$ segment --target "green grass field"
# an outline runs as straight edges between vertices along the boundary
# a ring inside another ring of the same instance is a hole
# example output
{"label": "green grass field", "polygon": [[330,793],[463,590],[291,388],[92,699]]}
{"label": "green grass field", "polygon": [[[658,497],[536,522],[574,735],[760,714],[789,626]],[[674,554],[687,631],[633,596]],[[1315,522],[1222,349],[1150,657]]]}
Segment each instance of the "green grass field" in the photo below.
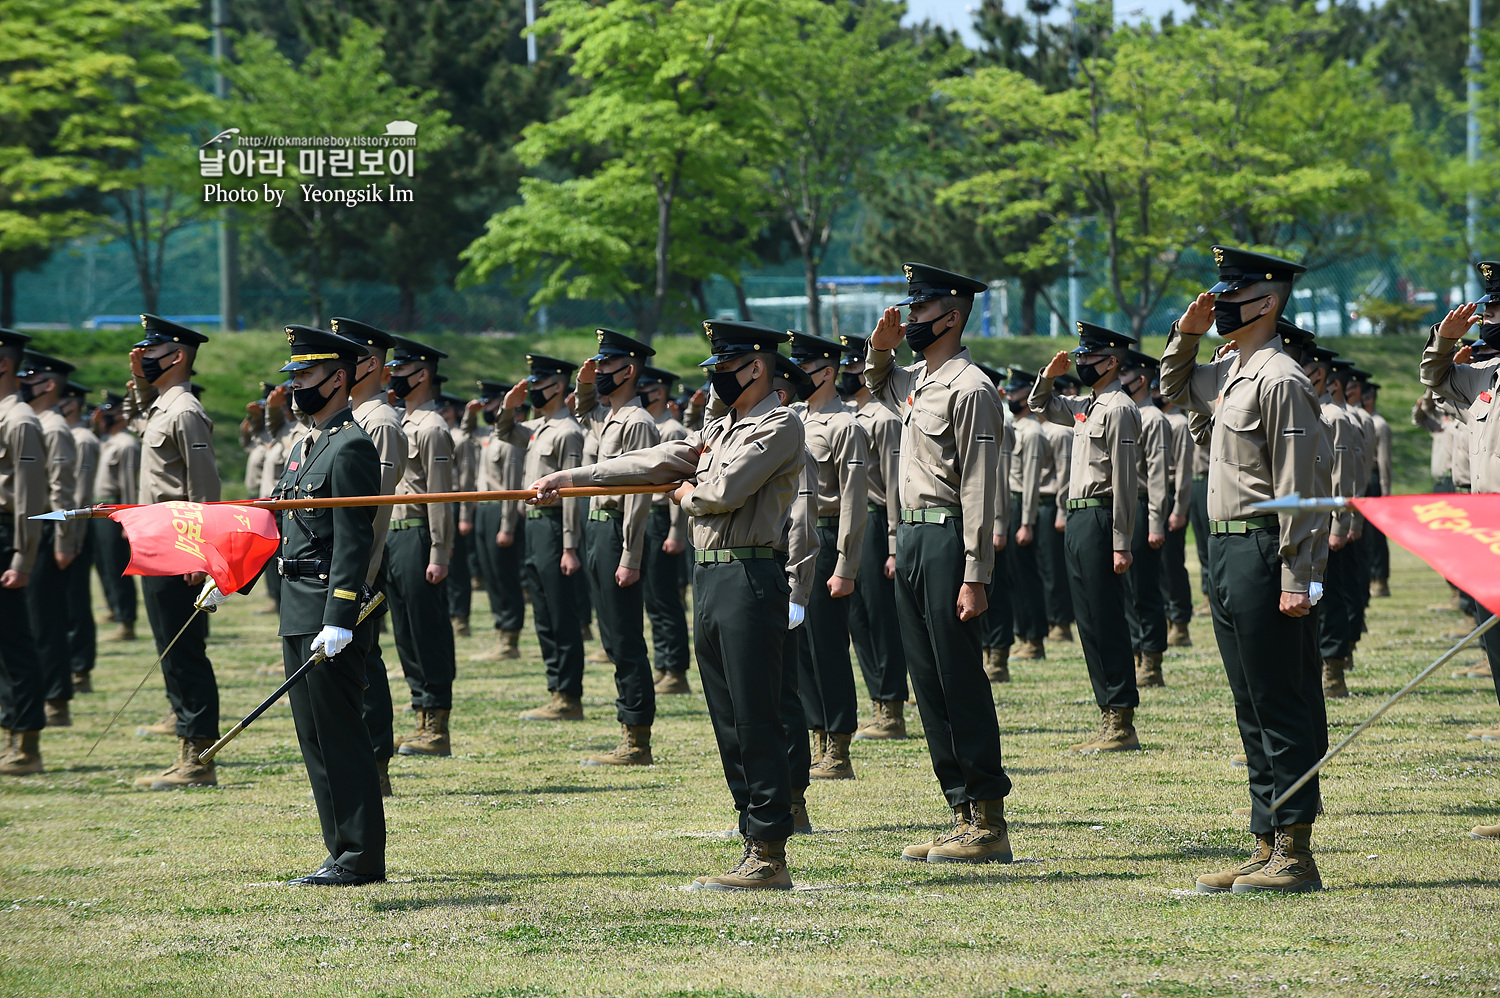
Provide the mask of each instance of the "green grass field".
{"label": "green grass field", "polygon": [[[285,335],[278,330],[215,334],[197,357],[195,380],[205,386],[204,403],[215,423],[215,442],[226,498],[244,498],[244,453],[237,445],[237,427],[261,380],[276,381],[287,354]],[[1384,387],[1379,409],[1393,428],[1393,464],[1397,492],[1423,492],[1431,489],[1428,465],[1430,446],[1426,433],[1410,426],[1410,409],[1422,392],[1416,373],[1425,340],[1416,336],[1328,338],[1327,344],[1373,372]],[[524,355],[534,351],[578,362],[592,355],[597,345],[592,330],[559,332],[543,337],[509,337],[456,334],[418,334],[418,338],[450,354],[440,369],[449,377],[448,390],[468,398],[475,379],[512,380],[526,373]],[[99,332],[44,332],[36,334],[35,347],[79,364],[77,379],[93,387],[120,391],[128,376],[128,345],[139,338],[139,329]],[[998,367],[1014,364],[1038,371],[1056,350],[1077,345],[1074,339],[1025,338],[968,341],[975,357]],[[696,366],[709,352],[703,336],[663,336],[656,339],[657,365],[694,380],[699,376]],[[1166,339],[1148,336],[1141,349],[1159,357]]]}
{"label": "green grass field", "polygon": [[[906,743],[855,743],[858,780],[811,788],[810,809],[819,833],[789,843],[796,892],[768,897],[685,893],[692,876],[729,868],[740,846],[714,836],[733,819],[701,695],[662,698],[653,768],[622,772],[581,769],[577,759],[616,740],[609,667],[589,667],[583,724],[523,724],[516,715],[545,697],[534,637],[523,631],[523,661],[471,666],[488,618],[475,613],[476,638],[460,639],[452,759],[396,758],[389,803],[389,884],[346,890],[289,889],[280,882],[307,871],[324,857],[288,710],[276,707],[222,756],[219,788],[159,794],[133,790],[131,780],[170,761],[173,744],[133,734],[165,706],[156,676],[90,759],[87,748],[151,662],[149,642],[101,645],[95,693],[75,700],[76,726],[43,734],[47,774],[0,784],[0,995],[351,995],[432,996],[908,994],[1003,995],[1475,994],[1500,989],[1500,845],[1468,838],[1471,825],[1496,820],[1500,745],[1465,740],[1468,727],[1500,718],[1490,680],[1451,679],[1446,668],[1331,765],[1314,843],[1327,892],[1287,897],[1194,895],[1192,878],[1241,856],[1249,836],[1230,810],[1247,802],[1228,692],[1208,625],[1193,620],[1194,649],[1168,654],[1166,689],[1146,691],[1137,721],[1146,750],[1125,757],[1081,758],[1062,752],[1097,722],[1077,645],[1054,646],[1046,663],[1014,663],[1015,683],[994,689],[1006,756],[1016,786],[1008,805],[1016,864],[972,869],[901,863],[900,846],[926,837],[946,820],[915,717]],[[1450,643],[1459,616],[1426,610],[1447,588],[1412,556],[1395,551],[1392,599],[1374,600],[1349,699],[1330,705],[1331,736],[1339,738]],[[213,621],[212,646],[227,727],[275,686],[255,668],[281,659],[273,621],[260,595],[234,600]]]}

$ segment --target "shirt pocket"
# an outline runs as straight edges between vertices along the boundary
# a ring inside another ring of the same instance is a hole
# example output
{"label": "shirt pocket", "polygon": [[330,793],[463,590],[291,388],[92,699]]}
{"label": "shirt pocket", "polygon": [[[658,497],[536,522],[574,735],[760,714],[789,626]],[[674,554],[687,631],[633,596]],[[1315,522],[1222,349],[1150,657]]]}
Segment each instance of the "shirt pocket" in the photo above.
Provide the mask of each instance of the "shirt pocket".
{"label": "shirt pocket", "polygon": [[[303,499],[331,497],[331,483],[326,473],[308,473],[294,483],[295,498]],[[312,508],[301,510],[300,514],[311,523],[321,518],[331,516],[331,509],[326,508]]]}
{"label": "shirt pocket", "polygon": [[1226,434],[1225,445],[1220,450],[1226,463],[1236,467],[1256,467],[1263,464],[1263,440],[1261,436],[1262,420],[1260,413],[1237,406],[1226,405],[1220,409],[1217,418]]}
{"label": "shirt pocket", "polygon": [[155,451],[160,449],[167,442],[169,435],[166,430],[160,427],[150,427],[145,432],[142,442],[146,450]]}

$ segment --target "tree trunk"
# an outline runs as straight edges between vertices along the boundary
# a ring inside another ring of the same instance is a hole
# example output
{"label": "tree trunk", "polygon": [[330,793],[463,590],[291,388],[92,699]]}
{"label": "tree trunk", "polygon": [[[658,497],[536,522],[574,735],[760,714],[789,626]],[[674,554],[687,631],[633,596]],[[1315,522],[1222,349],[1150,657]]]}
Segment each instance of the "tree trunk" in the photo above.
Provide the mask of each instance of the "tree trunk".
{"label": "tree trunk", "polygon": [[639,330],[640,339],[648,345],[661,325],[668,291],[670,232],[670,223],[673,194],[658,183],[658,227],[656,247],[656,287],[648,324]]}
{"label": "tree trunk", "polygon": [[8,267],[0,267],[0,327],[13,327],[15,310],[15,269]]}
{"label": "tree trunk", "polygon": [[409,333],[415,330],[416,322],[416,293],[413,287],[408,283],[403,283],[398,286],[399,294],[398,309],[395,326],[398,331]]}
{"label": "tree trunk", "polygon": [[811,251],[811,239],[804,241],[803,253],[805,291],[808,303],[807,310],[807,334],[814,336],[821,336],[821,316],[819,292],[817,281],[819,266]]}
{"label": "tree trunk", "polygon": [[1028,337],[1037,335],[1036,323],[1037,315],[1037,303],[1040,287],[1040,282],[1038,278],[1032,275],[1023,275],[1021,279],[1022,291],[1020,313],[1019,335]]}
{"label": "tree trunk", "polygon": [[743,284],[742,280],[736,280],[731,282],[735,293],[741,321],[747,321],[745,322],[753,321],[750,308]]}

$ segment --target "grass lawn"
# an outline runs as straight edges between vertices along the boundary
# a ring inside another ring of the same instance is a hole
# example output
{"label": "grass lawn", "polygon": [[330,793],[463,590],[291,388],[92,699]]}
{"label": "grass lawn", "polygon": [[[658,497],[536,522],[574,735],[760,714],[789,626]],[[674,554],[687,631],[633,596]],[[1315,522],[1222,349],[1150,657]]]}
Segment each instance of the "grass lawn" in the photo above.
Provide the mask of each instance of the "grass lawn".
{"label": "grass lawn", "polygon": [[[1499,717],[1491,681],[1435,677],[1332,765],[1314,844],[1327,892],[1294,897],[1196,896],[1191,879],[1241,856],[1249,837],[1230,809],[1247,802],[1228,693],[1208,625],[1193,620],[1194,649],[1168,654],[1166,689],[1146,691],[1137,720],[1145,751],[1110,759],[1063,754],[1097,722],[1077,645],[1054,646],[1046,663],[1014,663],[1015,683],[995,689],[1004,747],[1016,788],[1008,806],[1016,864],[965,869],[900,862],[900,846],[927,836],[947,819],[920,737],[901,743],[854,743],[858,780],[813,787],[808,803],[819,833],[789,844],[796,891],[771,897],[685,893],[692,876],[731,867],[740,847],[716,836],[733,818],[701,696],[662,698],[652,768],[622,772],[580,768],[577,759],[616,740],[609,667],[589,667],[584,722],[546,727],[516,719],[546,695],[533,634],[524,630],[522,662],[472,666],[489,618],[475,614],[476,638],[460,639],[453,758],[394,761],[388,884],[345,890],[288,889],[280,882],[308,871],[324,856],[288,709],[276,708],[223,754],[218,788],[170,793],[134,791],[131,780],[170,761],[175,746],[133,732],[163,712],[160,678],[153,678],[91,758],[87,748],[150,662],[149,643],[102,644],[93,694],[75,700],[76,726],[43,734],[47,774],[0,784],[0,993],[7,995],[612,995],[947,994],[980,995],[1471,994],[1499,989],[1500,845],[1469,839],[1468,828],[1495,816],[1500,745],[1465,740],[1467,728]],[[1374,600],[1349,699],[1329,705],[1335,740],[1444,648],[1460,618],[1425,608],[1445,597],[1445,585],[1413,557],[1395,550],[1392,599]],[[226,728],[274,687],[255,667],[281,658],[263,597],[237,598],[214,619],[211,651],[220,680]]]}

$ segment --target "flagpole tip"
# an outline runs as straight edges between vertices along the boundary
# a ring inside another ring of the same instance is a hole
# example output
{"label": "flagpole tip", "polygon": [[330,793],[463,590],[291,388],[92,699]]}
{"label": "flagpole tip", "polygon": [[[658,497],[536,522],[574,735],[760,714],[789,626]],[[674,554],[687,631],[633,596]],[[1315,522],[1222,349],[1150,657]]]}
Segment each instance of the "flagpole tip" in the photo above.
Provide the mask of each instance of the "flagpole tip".
{"label": "flagpole tip", "polygon": [[58,510],[32,516],[28,519],[42,521],[63,521],[68,519],[67,511]]}

